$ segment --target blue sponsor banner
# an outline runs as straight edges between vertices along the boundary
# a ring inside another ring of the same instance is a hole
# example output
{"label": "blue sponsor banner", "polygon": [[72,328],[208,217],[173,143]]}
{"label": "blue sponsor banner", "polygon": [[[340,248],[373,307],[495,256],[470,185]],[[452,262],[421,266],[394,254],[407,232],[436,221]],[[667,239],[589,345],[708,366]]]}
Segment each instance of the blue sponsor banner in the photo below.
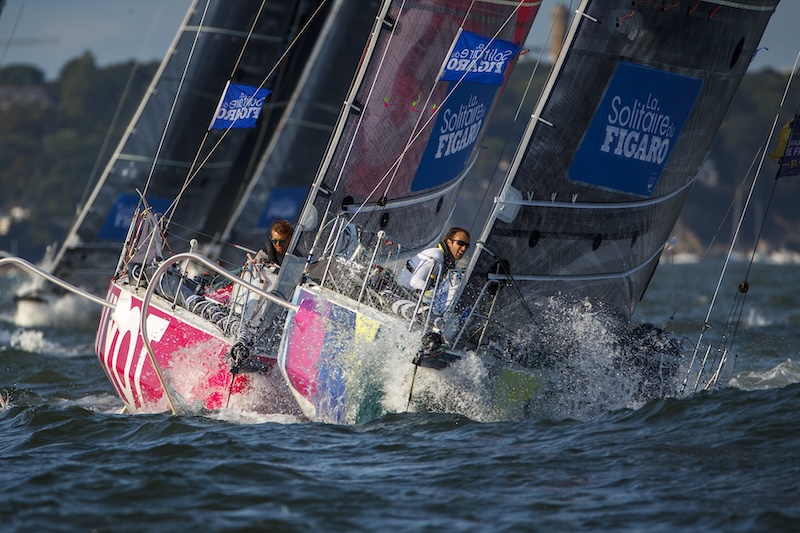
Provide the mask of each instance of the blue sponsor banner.
{"label": "blue sponsor banner", "polygon": [[294,224],[298,217],[309,189],[300,187],[301,188],[277,188],[272,191],[265,207],[260,216],[257,224],[257,228],[262,229],[268,229],[276,220],[286,220]]}
{"label": "blue sponsor banner", "polygon": [[670,155],[695,104],[703,85],[703,80],[628,63],[621,63],[609,84],[569,169],[570,179],[643,196],[650,196],[659,180]]}
{"label": "blue sponsor banner", "polygon": [[778,173],[778,177],[793,176],[800,175],[800,116],[795,116],[794,120],[787,126],[789,129],[788,139],[786,140],[785,149],[780,160],[781,166]]}
{"label": "blue sponsor banner", "polygon": [[228,83],[208,129],[251,128],[255,126],[266,98],[272,92],[267,89]]}
{"label": "blue sponsor banner", "polygon": [[438,110],[435,124],[411,186],[411,191],[419,191],[443,184],[459,176],[467,166],[474,147],[486,124],[487,117],[498,89],[492,85],[461,83]]}
{"label": "blue sponsor banner", "polygon": [[[138,194],[121,194],[117,199],[97,235],[99,239],[121,242],[125,239],[134,214],[140,198]],[[147,198],[147,202],[152,208],[154,213],[163,214],[171,204],[172,200],[168,198],[160,198]]]}
{"label": "blue sponsor banner", "polygon": [[493,41],[489,38],[472,32],[462,30],[451,53],[445,62],[444,73],[440,80],[449,81],[457,81],[462,79],[467,82],[490,84],[499,86],[504,83],[505,71],[509,63],[517,54],[519,47],[512,42],[497,39]]}

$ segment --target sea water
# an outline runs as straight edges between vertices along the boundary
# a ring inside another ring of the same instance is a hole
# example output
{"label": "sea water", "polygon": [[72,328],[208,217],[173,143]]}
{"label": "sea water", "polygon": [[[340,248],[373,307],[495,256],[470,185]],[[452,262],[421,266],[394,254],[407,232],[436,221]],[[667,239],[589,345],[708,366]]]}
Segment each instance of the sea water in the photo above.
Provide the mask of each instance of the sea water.
{"label": "sea water", "polygon": [[[0,531],[481,531],[796,531],[800,520],[800,333],[800,267],[756,264],[748,276],[749,291],[734,345],[737,367],[731,379],[720,389],[599,413],[585,419],[548,417],[516,422],[482,422],[462,415],[409,413],[387,415],[371,423],[341,426],[305,422],[294,411],[273,413],[223,412],[208,416],[126,415],[93,353],[94,332],[89,329],[24,329],[12,324],[11,280],[0,280]],[[671,265],[667,259],[658,270],[635,319],[669,329],[690,340],[696,338],[714,300],[714,313],[727,314],[747,265],[733,265],[716,295],[718,264],[698,270],[695,264]]]}

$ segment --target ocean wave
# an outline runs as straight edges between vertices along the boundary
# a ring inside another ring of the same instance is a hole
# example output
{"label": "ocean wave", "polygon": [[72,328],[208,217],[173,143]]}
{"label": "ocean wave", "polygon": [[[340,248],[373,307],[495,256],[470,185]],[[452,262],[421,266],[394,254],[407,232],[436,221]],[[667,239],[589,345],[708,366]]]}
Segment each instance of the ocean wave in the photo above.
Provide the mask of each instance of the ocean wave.
{"label": "ocean wave", "polygon": [[739,373],[732,378],[727,385],[744,390],[762,390],[780,388],[796,383],[800,383],[800,366],[794,363],[790,358],[775,367],[765,371],[747,371]]}

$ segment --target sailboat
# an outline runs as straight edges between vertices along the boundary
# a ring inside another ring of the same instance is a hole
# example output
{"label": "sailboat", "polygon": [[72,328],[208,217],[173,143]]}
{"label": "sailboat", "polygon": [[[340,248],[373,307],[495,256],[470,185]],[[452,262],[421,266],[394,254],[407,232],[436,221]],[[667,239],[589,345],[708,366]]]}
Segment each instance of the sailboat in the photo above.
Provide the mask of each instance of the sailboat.
{"label": "sailboat", "polygon": [[[352,115],[343,122],[300,219],[306,228],[318,220],[318,231],[297,234],[293,250],[321,271],[296,288],[281,344],[279,365],[303,412],[312,420],[341,423],[365,421],[388,412],[423,409],[461,413],[479,420],[515,419],[540,414],[579,418],[653,398],[676,394],[684,362],[678,341],[647,325],[630,324],[701,165],[778,2],[774,0],[664,2],[609,0],[582,0],[577,9],[563,47],[524,134],[466,267],[451,269],[446,285],[440,275],[430,293],[397,295],[394,281],[408,259],[443,235],[453,205],[450,192],[461,179],[432,169],[426,157],[431,146],[419,121],[406,128],[375,114],[375,98],[394,104],[405,80],[380,73],[387,62],[419,57],[412,53],[391,54],[391,43],[376,47],[376,66],[368,69]],[[427,103],[441,101],[447,89],[435,86],[421,92]],[[403,10],[394,5],[386,25],[403,28]],[[691,380],[709,385],[719,373]],[[439,284],[449,289],[439,302]]]}
{"label": "sailboat", "polygon": [[[181,198],[173,212],[170,227],[170,240],[173,245],[196,238],[204,251],[215,258],[226,250],[219,243],[232,236],[229,227],[242,212],[234,207],[248,201],[252,189],[260,187],[262,196],[247,207],[260,216],[269,188],[259,170],[269,164],[264,155],[274,136],[286,128],[287,110],[300,97],[310,55],[316,53],[318,38],[332,25],[326,22],[333,12],[341,20],[357,20],[349,13],[341,14],[341,2],[315,2],[301,5],[290,1],[254,3],[242,0],[225,3],[193,1],[147,92],[114,153],[71,226],[62,246],[43,266],[46,271],[93,294],[104,294],[111,276],[108,266],[116,263],[135,208],[140,199],[135,188],[148,189],[148,201],[157,212],[164,212],[176,198]],[[264,87],[272,92],[256,128],[223,137],[206,162],[206,154],[194,153],[203,140],[211,116],[219,100],[220,80],[255,80],[267,66],[281,64]],[[94,322],[94,307],[36,278],[33,286],[22,287],[16,296],[15,323],[25,326],[54,325],[89,315]],[[264,239],[263,224],[256,220],[251,227],[237,233],[237,244],[247,248],[258,248]],[[332,98],[343,98],[344,89],[334,84],[326,94],[301,93],[307,98],[313,98],[314,105],[306,106],[318,112]],[[332,127],[337,114],[321,110],[314,123],[318,132]],[[304,36],[287,49],[295,31],[316,11]],[[202,167],[191,187],[184,189],[188,169]],[[345,49],[343,44],[322,49],[327,56]],[[259,12],[260,25],[250,33],[249,23]],[[352,60],[353,53],[340,55],[342,67]],[[239,57],[244,39],[248,41],[246,53]],[[309,187],[310,176],[295,185]],[[370,17],[362,16],[358,34]],[[309,153],[305,160],[312,162],[320,157]],[[203,32],[195,31],[202,20]],[[352,26],[341,24],[345,31]]]}
{"label": "sailboat", "polygon": [[[237,279],[225,257],[241,266],[246,260],[245,252],[260,248],[268,237],[267,219],[270,182],[262,177],[272,160],[274,137],[292,128],[308,165],[325,149],[309,146],[333,121],[317,108],[342,99],[375,15],[363,3],[358,10],[339,0],[312,2],[227,2],[203,0],[193,4],[162,66],[158,84],[169,82],[175,110],[152,98],[146,101],[108,171],[110,177],[124,176],[125,192],[110,215],[121,233],[112,264],[117,264],[106,298],[116,306],[102,312],[95,349],[102,365],[129,412],[194,412],[252,400],[254,410],[266,399],[253,391],[263,386],[271,364],[267,348],[272,338],[250,330],[251,323],[242,319],[245,312],[253,312],[256,298],[245,290],[231,294],[230,285],[212,299],[211,275],[219,271],[223,285]],[[254,130],[230,126],[215,130],[221,116],[231,123],[259,114]],[[309,74],[310,69],[338,67],[340,76],[323,83]],[[126,150],[144,132],[148,142],[135,157]],[[140,130],[148,111],[161,118],[148,133]],[[291,112],[298,109],[316,119],[299,125]],[[176,251],[188,249],[201,260],[192,263]],[[260,346],[248,341],[245,354],[244,337],[265,336]],[[310,184],[311,176],[295,175],[295,186]],[[154,271],[161,264],[178,265],[162,274]],[[264,319],[264,332],[272,324]],[[264,302],[276,298],[266,293]],[[271,90],[268,101],[262,91]],[[157,84],[150,93],[161,92]]]}
{"label": "sailboat", "polygon": [[348,101],[348,113],[342,116],[300,219],[300,229],[293,238],[292,256],[306,263],[306,281],[296,288],[292,301],[298,309],[289,311],[279,357],[280,367],[305,415],[314,420],[344,422],[359,420],[360,398],[370,396],[368,383],[357,393],[358,383],[343,383],[373,365],[371,354],[386,358],[378,367],[419,344],[420,331],[398,312],[401,308],[427,325],[432,316],[415,296],[390,292],[399,268],[419,251],[436,241],[455,208],[458,192],[479,152],[482,137],[541,2],[451,1],[441,2],[384,2],[379,16],[381,30],[369,44]]}

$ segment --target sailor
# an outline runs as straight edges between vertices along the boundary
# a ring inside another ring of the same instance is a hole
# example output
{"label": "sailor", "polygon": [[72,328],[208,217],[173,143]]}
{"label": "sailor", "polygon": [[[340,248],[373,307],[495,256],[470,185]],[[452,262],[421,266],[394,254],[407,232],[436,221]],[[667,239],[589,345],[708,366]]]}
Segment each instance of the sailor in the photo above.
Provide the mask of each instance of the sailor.
{"label": "sailor", "polygon": [[466,253],[470,245],[470,236],[467,230],[457,227],[453,227],[447,233],[442,241],[435,247],[424,250],[408,261],[404,269],[401,269],[397,277],[398,284],[412,291],[425,291],[432,288],[436,285],[437,276],[441,273],[441,279],[445,280],[449,271],[455,268],[456,264]]}
{"label": "sailor", "polygon": [[248,254],[248,259],[255,263],[279,267],[282,263],[288,248],[289,242],[293,233],[293,229],[290,223],[286,220],[278,220],[272,224],[270,231],[270,237],[263,247],[260,249],[254,258]]}
{"label": "sailor", "polygon": [[[267,290],[273,290],[276,285],[280,268],[288,249],[289,242],[293,233],[293,228],[287,220],[278,220],[272,224],[270,231],[270,237],[254,258],[249,252],[247,256],[248,260],[240,274],[241,279]],[[231,297],[238,305],[242,303],[241,297],[245,297],[243,316],[253,320],[264,307],[262,297],[257,292],[244,291]]]}

